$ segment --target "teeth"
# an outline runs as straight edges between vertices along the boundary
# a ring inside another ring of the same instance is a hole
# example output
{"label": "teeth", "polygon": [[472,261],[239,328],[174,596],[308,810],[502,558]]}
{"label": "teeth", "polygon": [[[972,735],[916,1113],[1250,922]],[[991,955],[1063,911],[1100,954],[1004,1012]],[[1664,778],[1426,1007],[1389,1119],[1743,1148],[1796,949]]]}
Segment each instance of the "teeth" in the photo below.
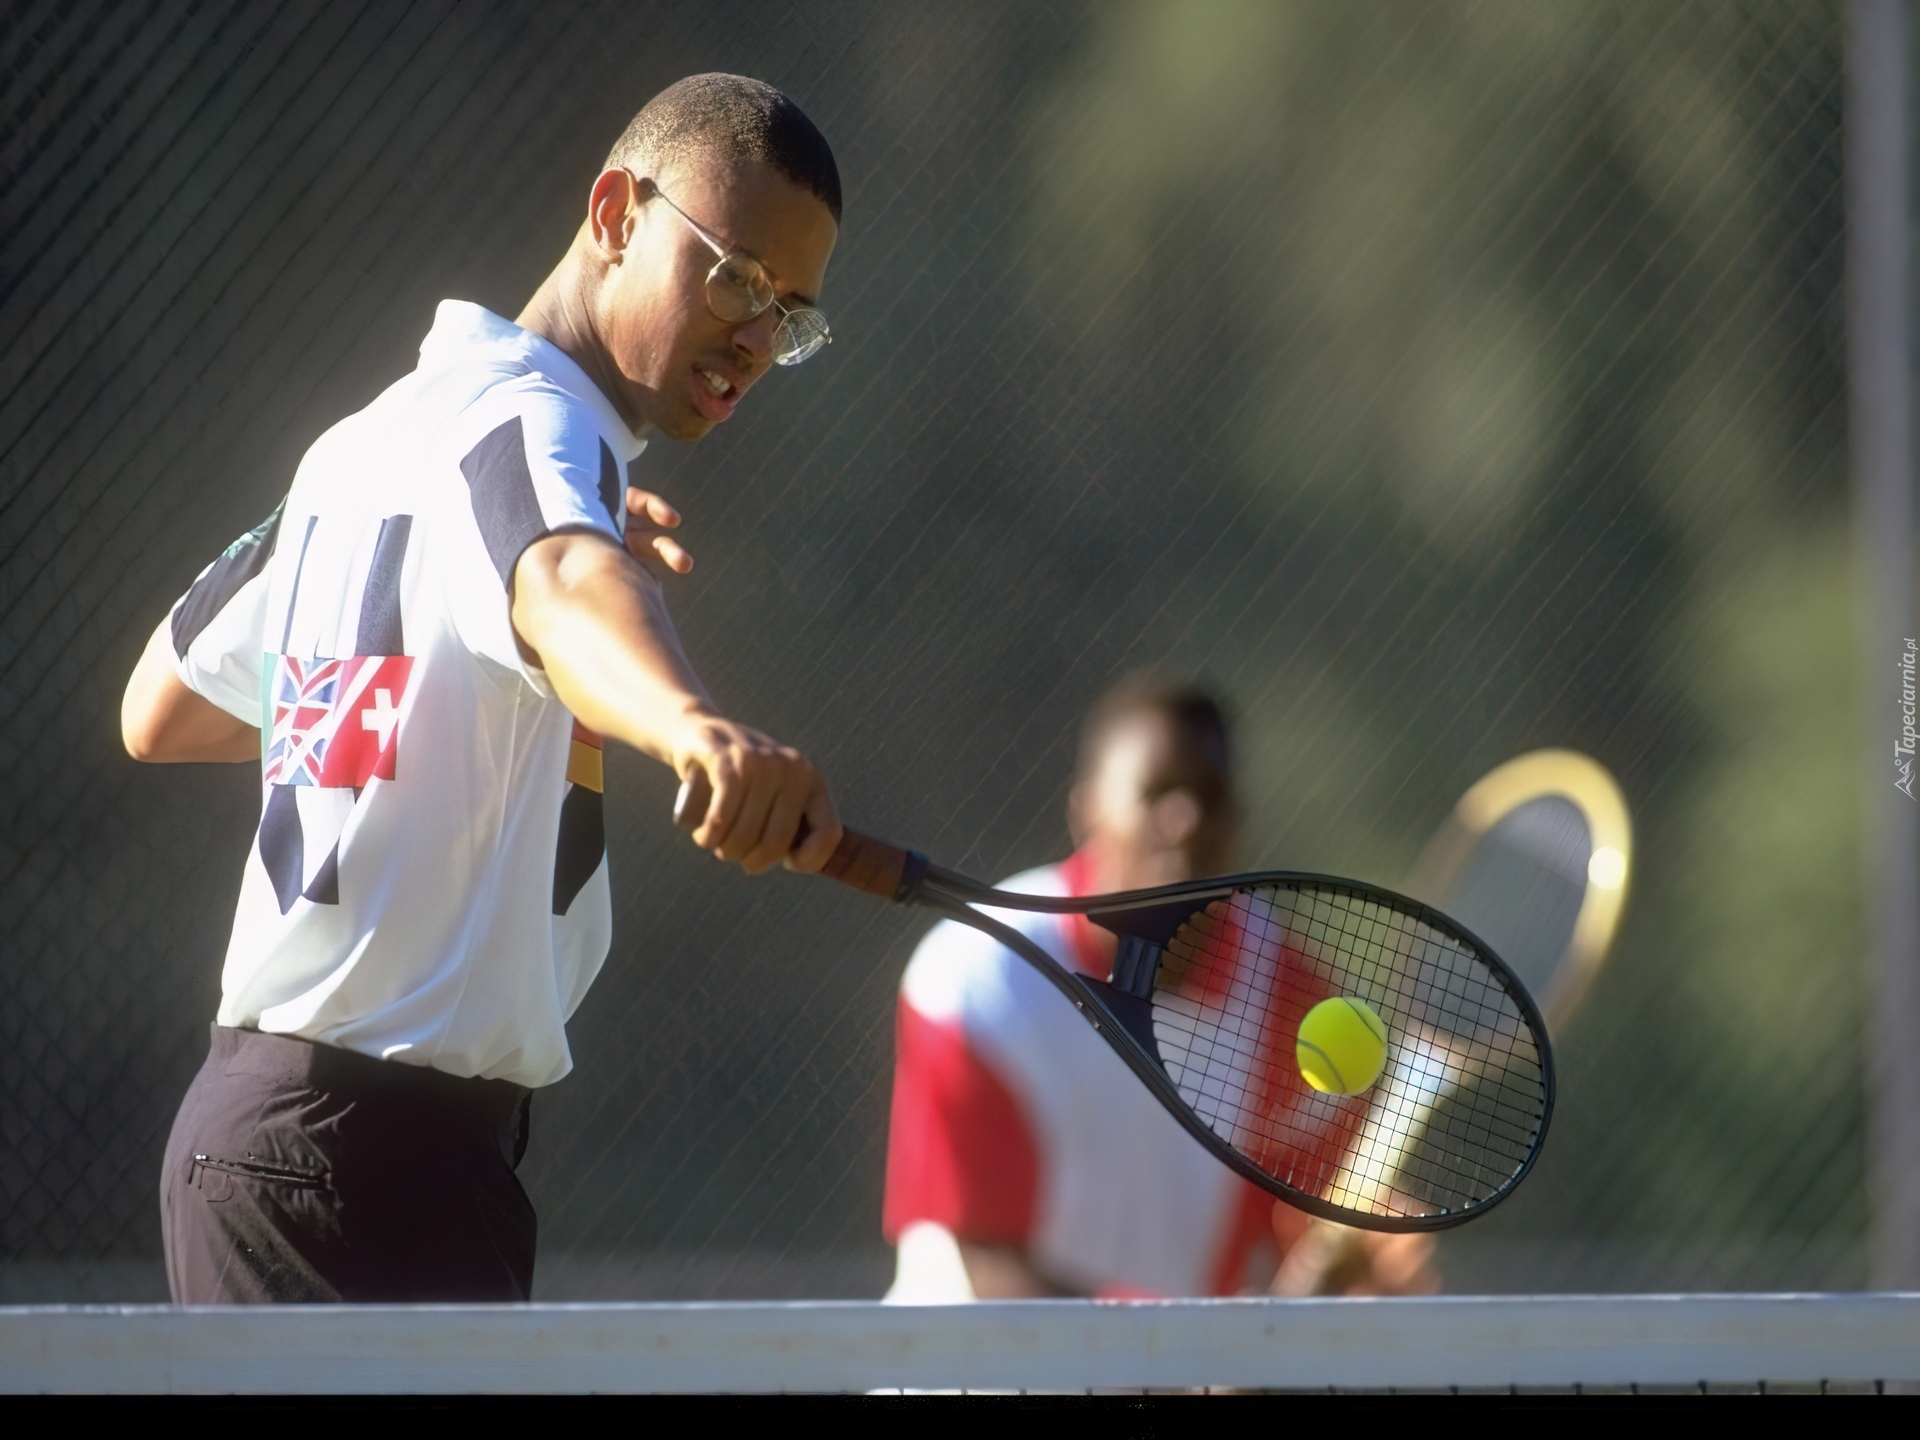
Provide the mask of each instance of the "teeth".
{"label": "teeth", "polygon": [[724,395],[730,387],[730,383],[726,379],[703,367],[697,367],[699,373],[711,391],[717,395]]}

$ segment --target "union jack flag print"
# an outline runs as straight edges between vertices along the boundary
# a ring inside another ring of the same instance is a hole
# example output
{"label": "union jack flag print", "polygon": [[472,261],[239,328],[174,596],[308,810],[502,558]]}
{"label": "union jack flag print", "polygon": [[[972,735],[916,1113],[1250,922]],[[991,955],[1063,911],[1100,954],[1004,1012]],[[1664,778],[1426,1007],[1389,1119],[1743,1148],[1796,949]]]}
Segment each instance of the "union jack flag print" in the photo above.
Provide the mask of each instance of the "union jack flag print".
{"label": "union jack flag print", "polygon": [[272,654],[268,679],[272,723],[264,758],[264,780],[268,784],[360,789],[373,779],[393,780],[396,774],[399,710],[410,674],[412,656],[372,656],[302,659]]}

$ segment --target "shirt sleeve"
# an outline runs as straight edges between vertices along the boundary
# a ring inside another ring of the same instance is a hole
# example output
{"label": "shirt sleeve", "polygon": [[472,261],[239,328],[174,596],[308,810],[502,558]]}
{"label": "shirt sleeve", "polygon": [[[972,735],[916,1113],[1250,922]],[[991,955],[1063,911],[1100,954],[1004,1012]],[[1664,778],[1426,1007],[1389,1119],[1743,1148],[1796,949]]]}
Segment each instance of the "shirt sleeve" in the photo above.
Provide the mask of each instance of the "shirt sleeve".
{"label": "shirt sleeve", "polygon": [[268,580],[268,563],[275,550],[284,502],[265,520],[227,547],[197,578],[172,609],[169,621],[176,674],[189,689],[236,717],[258,727],[261,722],[261,689],[264,615]]}
{"label": "shirt sleeve", "polygon": [[560,391],[543,387],[501,387],[489,392],[464,419],[459,465],[479,542],[473,565],[465,567],[451,612],[470,650],[531,674],[513,638],[510,613],[515,565],[529,544],[563,529],[597,531],[618,542],[623,536],[625,515],[623,470],[586,405]]}
{"label": "shirt sleeve", "polygon": [[1038,1181],[1037,1151],[1030,1127],[1009,1087],[969,1046],[958,1020],[928,1018],[902,997],[898,1008],[895,1070],[883,1210],[883,1233],[890,1243],[915,1221],[932,1220],[946,1227],[959,1239],[978,1243],[1026,1246],[1033,1227]]}

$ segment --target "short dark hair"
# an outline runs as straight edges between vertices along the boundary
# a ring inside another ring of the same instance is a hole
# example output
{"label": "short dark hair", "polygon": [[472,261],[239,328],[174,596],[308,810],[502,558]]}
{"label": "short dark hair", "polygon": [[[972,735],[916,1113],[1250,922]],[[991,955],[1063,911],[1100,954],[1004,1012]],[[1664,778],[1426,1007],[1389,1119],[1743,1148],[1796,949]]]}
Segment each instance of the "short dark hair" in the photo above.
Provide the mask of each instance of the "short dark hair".
{"label": "short dark hair", "polygon": [[708,73],[683,78],[653,97],[633,119],[608,156],[605,168],[645,169],[694,157],[713,158],[727,164],[756,159],[821,199],[839,224],[842,213],[841,183],[833,154],[825,138],[795,103],[779,89],[758,79],[723,73]]}
{"label": "short dark hair", "polygon": [[1142,672],[1127,676],[1100,698],[1089,711],[1083,723],[1077,768],[1083,778],[1090,772],[1114,731],[1125,721],[1144,714],[1164,717],[1172,726],[1182,761],[1190,766],[1202,801],[1211,808],[1232,804],[1231,753],[1231,728],[1224,706],[1208,689],[1194,682],[1172,679],[1156,672]]}

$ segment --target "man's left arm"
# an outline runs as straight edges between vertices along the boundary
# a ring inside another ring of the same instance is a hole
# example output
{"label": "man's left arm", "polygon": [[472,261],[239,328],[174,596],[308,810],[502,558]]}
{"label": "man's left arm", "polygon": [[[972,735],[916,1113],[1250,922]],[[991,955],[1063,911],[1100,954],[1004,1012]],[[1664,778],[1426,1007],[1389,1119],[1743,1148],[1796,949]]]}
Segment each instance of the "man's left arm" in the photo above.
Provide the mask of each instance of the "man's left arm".
{"label": "man's left arm", "polygon": [[134,759],[153,763],[208,762],[239,763],[259,760],[261,637],[269,568],[286,502],[235,542],[202,571],[152,634],[125,690],[121,713],[123,745]]}
{"label": "man's left arm", "polygon": [[260,755],[259,730],[189,689],[177,674],[172,654],[171,616],[155,629],[130,679],[123,698],[121,717],[124,748],[136,760],[151,763],[211,762],[216,763],[258,762]]}

